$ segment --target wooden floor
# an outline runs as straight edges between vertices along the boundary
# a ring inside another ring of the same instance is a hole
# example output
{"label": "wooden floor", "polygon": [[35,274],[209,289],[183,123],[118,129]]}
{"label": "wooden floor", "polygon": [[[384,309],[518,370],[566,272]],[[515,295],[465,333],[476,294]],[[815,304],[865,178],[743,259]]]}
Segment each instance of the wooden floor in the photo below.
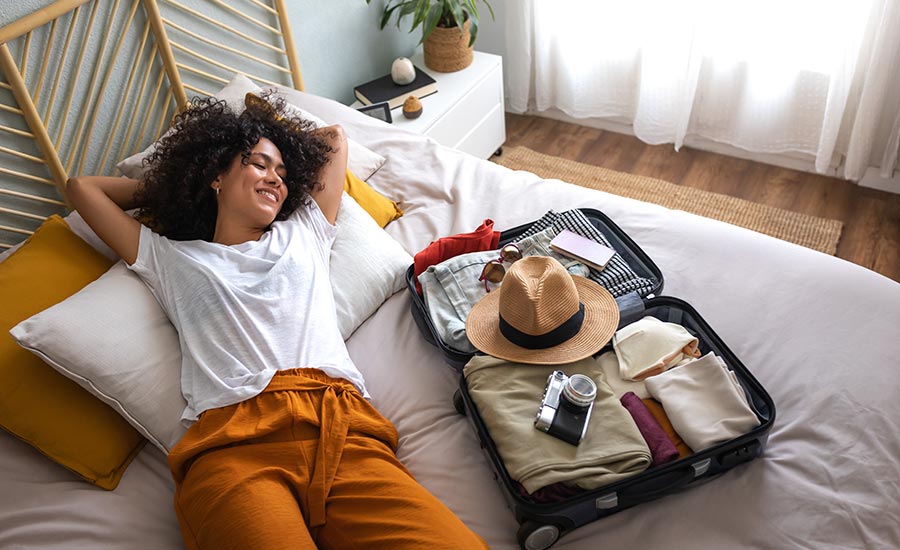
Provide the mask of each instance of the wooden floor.
{"label": "wooden floor", "polygon": [[524,146],[536,151],[610,169],[661,179],[674,183],[732,196],[783,209],[843,221],[844,225],[836,255],[900,282],[900,195],[861,187],[847,181],[684,147],[677,153],[671,145],[648,145],[631,136],[576,125],[551,119],[506,113],[507,139],[505,146]]}

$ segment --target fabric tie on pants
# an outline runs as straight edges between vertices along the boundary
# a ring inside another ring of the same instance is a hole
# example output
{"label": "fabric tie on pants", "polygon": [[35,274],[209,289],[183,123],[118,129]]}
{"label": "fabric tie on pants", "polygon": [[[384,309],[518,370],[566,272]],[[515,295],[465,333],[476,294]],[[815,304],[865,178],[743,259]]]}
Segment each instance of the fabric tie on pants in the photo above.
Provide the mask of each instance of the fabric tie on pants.
{"label": "fabric tie on pants", "polygon": [[321,404],[320,416],[321,422],[316,464],[312,476],[312,482],[306,496],[307,500],[307,508],[310,512],[309,527],[314,528],[322,525],[326,522],[325,510],[326,500],[336,473],[347,436],[349,424],[348,420],[347,393],[342,390],[338,392],[333,386],[323,384],[325,391]]}
{"label": "fabric tie on pants", "polygon": [[319,442],[317,448],[317,459],[312,473],[309,489],[305,496],[307,508],[309,512],[308,524],[311,530],[326,523],[325,509],[326,503],[340,460],[349,429],[349,419],[350,401],[361,398],[353,386],[348,382],[341,380],[337,382],[308,377],[276,376],[262,393],[278,391],[323,391],[318,418],[319,422]]}

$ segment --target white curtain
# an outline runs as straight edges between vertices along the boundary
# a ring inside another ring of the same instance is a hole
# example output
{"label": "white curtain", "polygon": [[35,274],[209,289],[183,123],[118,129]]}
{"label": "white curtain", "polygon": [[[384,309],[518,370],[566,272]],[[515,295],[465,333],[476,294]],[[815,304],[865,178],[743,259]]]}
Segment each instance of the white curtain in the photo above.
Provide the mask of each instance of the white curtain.
{"label": "white curtain", "polygon": [[510,0],[507,10],[507,108],[514,112],[540,112],[555,108],[574,118],[613,118],[630,122],[637,137],[650,144],[673,143],[679,149],[687,136],[698,136],[757,153],[802,155],[814,160],[817,172],[837,169],[840,176],[857,181],[870,165],[880,166],[883,177],[889,177],[896,163],[900,128],[900,0],[757,0],[753,3],[715,0]]}

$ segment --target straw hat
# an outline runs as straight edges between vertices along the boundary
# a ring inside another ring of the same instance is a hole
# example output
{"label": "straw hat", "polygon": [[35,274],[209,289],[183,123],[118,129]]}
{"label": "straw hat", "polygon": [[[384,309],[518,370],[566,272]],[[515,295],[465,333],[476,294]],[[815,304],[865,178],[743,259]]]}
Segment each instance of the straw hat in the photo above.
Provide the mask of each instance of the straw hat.
{"label": "straw hat", "polygon": [[513,263],[506,274],[499,290],[489,293],[475,304],[466,321],[466,336],[476,348],[492,356],[516,362],[553,365],[574,362],[596,353],[611,339],[619,323],[618,306],[611,294],[599,284],[582,277],[570,275],[557,260],[544,256],[530,256]]}

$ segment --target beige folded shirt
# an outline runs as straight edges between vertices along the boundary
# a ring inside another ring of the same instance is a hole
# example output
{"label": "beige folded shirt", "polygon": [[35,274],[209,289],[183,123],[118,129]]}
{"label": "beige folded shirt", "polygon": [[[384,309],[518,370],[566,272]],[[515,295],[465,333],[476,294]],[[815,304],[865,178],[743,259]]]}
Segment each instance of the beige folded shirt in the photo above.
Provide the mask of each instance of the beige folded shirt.
{"label": "beige folded shirt", "polygon": [[701,358],[647,379],[644,384],[650,395],[661,403],[675,430],[694,451],[698,452],[721,442],[730,440],[747,433],[761,423],[749,405],[744,391],[733,372],[725,365],[724,361],[711,351]]}
{"label": "beige folded shirt", "polygon": [[[511,477],[522,484],[529,493],[556,482],[563,482],[586,489],[592,489],[615,482],[643,471],[652,463],[650,451],[628,411],[622,406],[605,380],[597,362],[590,358],[564,365],[552,366],[515,363],[488,356],[475,356],[469,361],[464,370],[470,394]],[[597,384],[597,394],[586,434],[578,446],[571,445],[535,428],[534,421],[549,374],[558,368],[570,376],[577,373],[589,376]]]}
{"label": "beige folded shirt", "polygon": [[652,316],[646,316],[640,320],[625,326],[616,332],[612,340],[614,349],[619,361],[620,377],[625,380],[641,380],[660,373],[686,360],[699,357],[698,339],[690,334],[684,327],[676,323],[664,322]]}

